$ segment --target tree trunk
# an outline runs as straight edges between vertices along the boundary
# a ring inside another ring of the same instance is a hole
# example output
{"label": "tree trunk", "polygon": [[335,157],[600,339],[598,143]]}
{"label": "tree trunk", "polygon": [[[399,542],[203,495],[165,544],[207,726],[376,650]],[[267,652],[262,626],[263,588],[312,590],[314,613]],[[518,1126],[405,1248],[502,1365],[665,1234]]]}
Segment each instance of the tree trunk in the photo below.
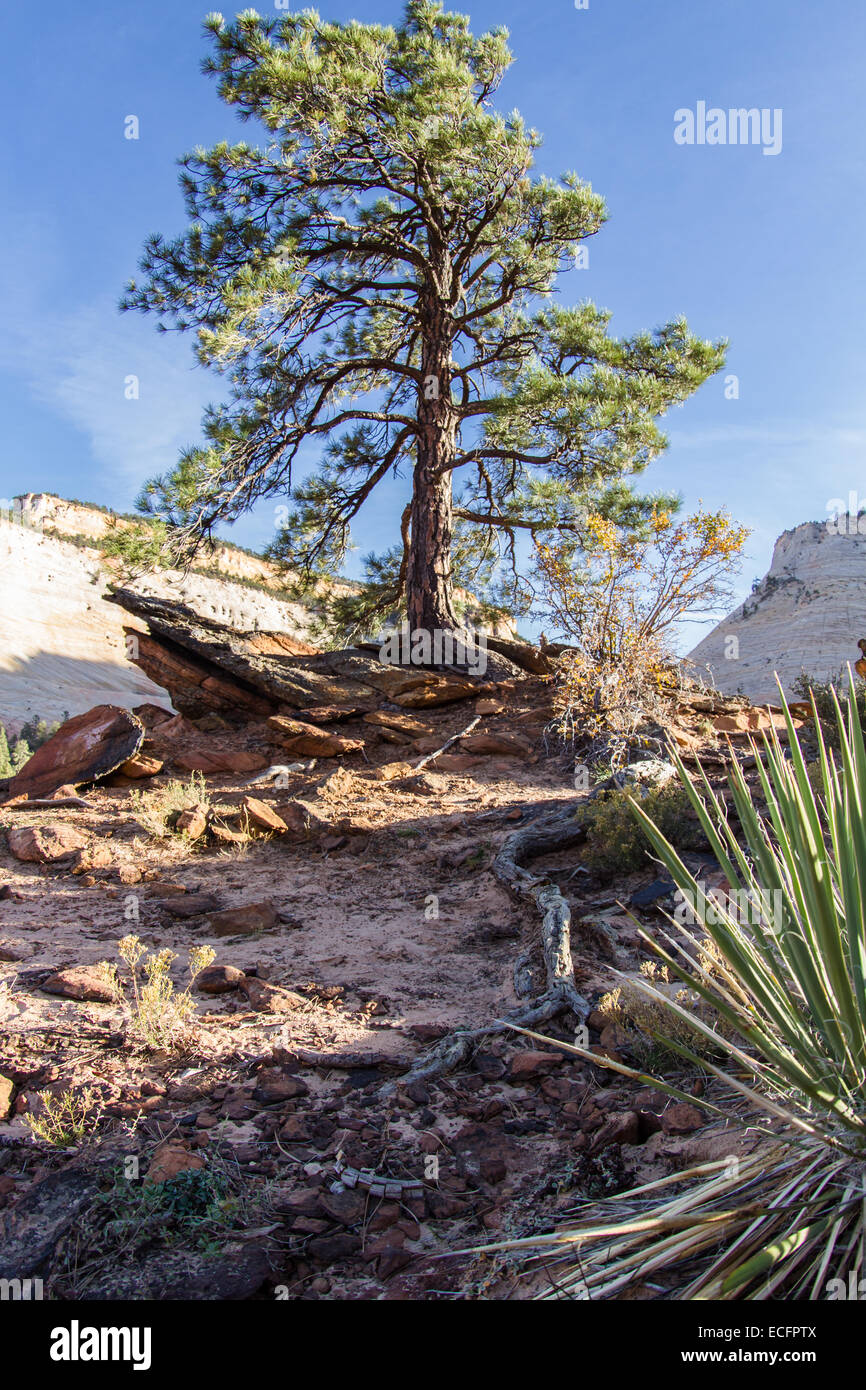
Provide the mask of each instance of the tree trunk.
{"label": "tree trunk", "polygon": [[452,493],[450,472],[437,476],[419,461],[414,473],[411,521],[411,543],[407,577],[408,624],[411,630],[450,631],[459,628],[460,624],[453,610],[451,566],[452,514]]}
{"label": "tree trunk", "polygon": [[452,333],[450,308],[440,297],[428,301],[422,359],[422,377],[418,407],[419,432],[411,509],[411,537],[406,581],[409,629],[452,631],[461,627],[453,609],[451,562],[452,526],[452,491],[451,470],[456,448],[456,418],[451,399],[451,367]]}

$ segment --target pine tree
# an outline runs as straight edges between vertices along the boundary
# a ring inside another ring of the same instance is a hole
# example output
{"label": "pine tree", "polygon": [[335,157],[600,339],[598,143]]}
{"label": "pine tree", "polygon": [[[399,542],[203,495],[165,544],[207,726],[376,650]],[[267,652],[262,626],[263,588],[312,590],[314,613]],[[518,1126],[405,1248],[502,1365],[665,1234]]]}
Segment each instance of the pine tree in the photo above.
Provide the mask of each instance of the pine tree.
{"label": "pine tree", "polygon": [[[393,529],[394,548],[381,566],[371,610],[402,602],[412,628],[449,629],[459,625],[454,603],[455,559],[504,555],[517,568],[521,537],[579,536],[588,497],[595,513],[639,520],[649,508],[627,481],[666,446],[657,420],[722,366],[724,345],[694,338],[683,319],[625,339],[611,336],[609,314],[588,302],[570,308],[549,302],[560,273],[607,218],[603,200],[573,173],[557,181],[531,172],[540,137],[516,113],[502,115],[492,100],[511,60],[504,28],[474,37],[465,18],[426,0],[409,0],[400,26],[325,23],[313,10],[266,20],[248,10],[230,24],[217,14],[205,21],[214,48],[203,69],[217,78],[220,97],[265,132],[264,144],[222,143],[183,157],[181,180],[191,225],[177,239],[148,238],[141,263],[143,280],[129,284],[122,306],[157,314],[160,326],[196,332],[198,359],[227,377],[229,401],[205,413],[205,444],[184,453],[174,471],[147,484],[139,506],[168,522],[176,553],[194,549],[220,523],[234,521],[263,497],[290,497],[292,509],[272,549],[309,587],[340,572],[357,514],[384,478],[411,468],[411,499]],[[319,459],[301,480],[296,474],[316,451]]]}

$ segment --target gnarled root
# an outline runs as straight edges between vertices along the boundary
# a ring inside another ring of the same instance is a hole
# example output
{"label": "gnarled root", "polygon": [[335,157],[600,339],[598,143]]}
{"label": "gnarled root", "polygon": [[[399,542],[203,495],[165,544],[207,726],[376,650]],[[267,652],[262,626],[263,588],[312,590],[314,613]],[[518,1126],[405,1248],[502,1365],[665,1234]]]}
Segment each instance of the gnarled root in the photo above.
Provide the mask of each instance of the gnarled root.
{"label": "gnarled root", "polygon": [[[507,837],[492,865],[495,877],[509,890],[532,899],[542,916],[541,936],[546,975],[546,989],[541,996],[486,1026],[469,1030],[457,1030],[439,1041],[412,1065],[401,1079],[401,1084],[425,1083],[454,1070],[468,1060],[477,1046],[485,1039],[515,1027],[534,1028],[569,1009],[581,1023],[587,1018],[591,1007],[574,986],[570,934],[570,910],[558,887],[545,878],[535,876],[524,866],[527,860],[576,845],[585,838],[586,830],[578,808],[571,807],[552,816],[541,817]],[[393,1093],[397,1085],[389,1081],[379,1091],[384,1096]]]}

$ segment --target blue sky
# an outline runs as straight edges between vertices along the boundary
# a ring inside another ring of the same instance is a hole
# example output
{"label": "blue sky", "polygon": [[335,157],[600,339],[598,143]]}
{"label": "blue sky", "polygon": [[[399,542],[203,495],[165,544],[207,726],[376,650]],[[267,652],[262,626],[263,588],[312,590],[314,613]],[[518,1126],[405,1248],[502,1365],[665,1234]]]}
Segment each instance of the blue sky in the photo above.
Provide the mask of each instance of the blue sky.
{"label": "blue sky", "polygon": [[[740,589],[767,568],[774,538],[785,528],[826,515],[829,499],[865,493],[866,277],[863,273],[866,9],[861,0],[728,0],[717,5],[685,0],[594,0],[578,11],[573,0],[477,0],[452,6],[470,13],[475,31],[506,24],[516,60],[500,92],[499,105],[518,109],[545,137],[537,169],[553,175],[573,168],[607,199],[611,219],[590,245],[590,267],[564,276],[560,290],[566,302],[588,297],[613,311],[618,333],[652,327],[681,312],[701,336],[730,338],[728,371],[739,378],[739,399],[727,399],[721,376],[666,419],[671,450],[644,475],[645,486],[679,490],[688,504],[725,505],[753,530]],[[180,447],[198,440],[201,407],[220,393],[220,382],[195,366],[189,339],[157,333],[148,319],[116,312],[117,300],[148,232],[176,233],[185,225],[174,160],[187,149],[238,135],[234,117],[199,71],[207,0],[152,0],[146,5],[94,0],[86,6],[53,6],[34,24],[34,11],[18,6],[3,18],[7,61],[2,101],[0,301],[4,308],[0,352],[0,496],[43,489],[130,510],[142,481],[172,464]],[[709,106],[782,109],[782,151],[770,157],[755,145],[679,145],[673,140],[676,110]],[[357,529],[358,554],[391,543],[402,494],[396,482],[374,501]],[[390,22],[400,18],[399,0],[325,0],[318,8],[328,18]],[[231,533],[238,542],[259,548],[272,534],[273,506],[265,506]],[[140,399],[124,399],[124,378],[140,378]],[[124,139],[126,116],[139,117],[140,139]]]}

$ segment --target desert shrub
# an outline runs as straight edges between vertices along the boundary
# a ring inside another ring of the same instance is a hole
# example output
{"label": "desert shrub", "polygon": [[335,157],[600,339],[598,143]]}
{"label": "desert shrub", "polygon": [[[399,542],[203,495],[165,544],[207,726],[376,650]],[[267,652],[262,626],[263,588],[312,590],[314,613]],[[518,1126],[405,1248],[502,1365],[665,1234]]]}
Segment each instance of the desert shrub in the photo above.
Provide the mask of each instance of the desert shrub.
{"label": "desert shrub", "polygon": [[[587,832],[586,846],[583,857],[586,865],[603,878],[648,867],[650,863],[651,842],[645,830],[633,813],[631,794],[626,790],[602,791],[585,809]],[[706,838],[686,792],[678,784],[648,790],[641,804],[667,837],[680,849],[698,849],[706,846]]]}
{"label": "desert shrub", "polygon": [[579,535],[557,547],[538,542],[535,548],[536,582],[540,596],[539,614],[575,647],[561,658],[557,675],[553,708],[561,731],[568,739],[580,738],[591,762],[596,755],[623,762],[643,723],[664,723],[674,691],[673,636],[682,617],[717,610],[730,597],[729,575],[736,565],[748,532],[725,513],[700,510],[678,521],[670,508],[659,501],[637,522],[630,516],[620,522],[591,512],[583,517]]}
{"label": "desert shrub", "polygon": [[[721,1018],[696,992],[686,988],[670,989],[673,982],[667,966],[651,959],[641,963],[640,976],[655,987],[656,994],[650,997],[635,983],[628,979],[601,998],[598,1010],[628,1034],[630,1052],[644,1069],[653,1067],[667,1073],[673,1065],[682,1068],[683,1060],[681,1049],[686,1048],[699,1057],[721,1057],[725,1054],[720,1042],[707,1036],[696,1024],[699,1018],[714,1032],[725,1030]],[[711,949],[702,954],[702,965],[711,972],[716,959]],[[675,1013],[664,1004],[660,996],[664,993],[674,999],[681,1012]]]}
{"label": "desert shrub", "polygon": [[207,1256],[219,1254],[232,1230],[241,1222],[254,1224],[236,1177],[215,1159],[207,1168],[185,1170],[161,1182],[135,1181],[115,1170],[60,1243],[52,1270],[52,1286],[61,1298],[76,1299],[88,1296],[88,1291],[109,1284],[115,1297],[119,1288],[128,1297],[144,1297],[141,1270],[148,1257],[158,1256],[162,1269],[172,1268],[174,1255],[186,1263],[192,1253]]}
{"label": "desert shrub", "polygon": [[40,1109],[37,1114],[26,1113],[24,1117],[36,1138],[57,1148],[67,1148],[77,1144],[99,1124],[96,1095],[90,1087],[76,1093],[70,1089],[55,1097],[47,1090],[39,1093]]}
{"label": "desert shrub", "polygon": [[[129,935],[120,941],[118,951],[129,969],[133,996],[129,1002],[131,1031],[145,1046],[157,1050],[167,1050],[182,1045],[189,1033],[196,1006],[190,992],[195,979],[216,957],[211,947],[192,947],[189,952],[189,979],[185,989],[177,991],[169,973],[177,954],[167,949],[145,955],[147,950],[136,935]],[[118,1001],[126,1000],[116,966],[103,964],[103,977],[113,986]]]}

